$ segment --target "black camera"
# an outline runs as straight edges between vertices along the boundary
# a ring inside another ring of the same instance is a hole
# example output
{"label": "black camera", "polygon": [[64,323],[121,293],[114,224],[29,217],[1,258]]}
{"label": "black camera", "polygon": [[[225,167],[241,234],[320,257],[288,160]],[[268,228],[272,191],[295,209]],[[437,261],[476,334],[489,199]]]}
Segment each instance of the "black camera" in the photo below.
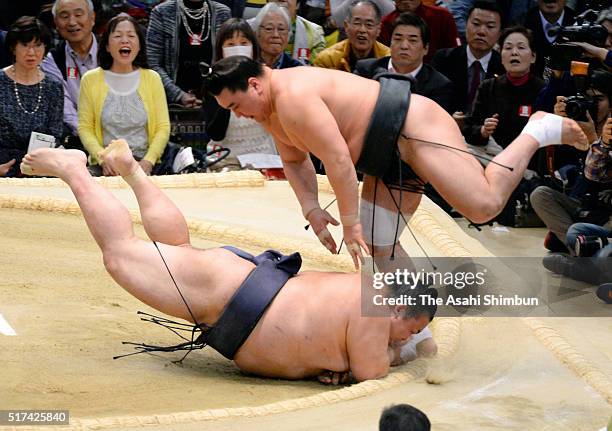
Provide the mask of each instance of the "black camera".
{"label": "black camera", "polygon": [[575,250],[576,256],[581,257],[591,257],[598,251],[609,244],[610,239],[603,237],[597,236],[577,235],[575,245]]}
{"label": "black camera", "polygon": [[595,100],[587,96],[580,94],[567,97],[565,110],[567,117],[579,121],[587,121],[586,113],[589,112],[593,119],[597,118],[597,111],[598,105]]}
{"label": "black camera", "polygon": [[592,9],[588,9],[577,17],[575,23],[571,26],[551,28],[548,32],[549,37],[556,37],[555,43],[551,46],[551,50],[547,60],[547,66],[553,70],[560,70],[565,71],[570,69],[570,65],[572,61],[589,61],[589,57],[585,55],[581,47],[572,45],[566,42],[585,42],[597,46],[604,46],[608,33],[607,29],[603,26],[595,23],[597,19],[598,13]]}

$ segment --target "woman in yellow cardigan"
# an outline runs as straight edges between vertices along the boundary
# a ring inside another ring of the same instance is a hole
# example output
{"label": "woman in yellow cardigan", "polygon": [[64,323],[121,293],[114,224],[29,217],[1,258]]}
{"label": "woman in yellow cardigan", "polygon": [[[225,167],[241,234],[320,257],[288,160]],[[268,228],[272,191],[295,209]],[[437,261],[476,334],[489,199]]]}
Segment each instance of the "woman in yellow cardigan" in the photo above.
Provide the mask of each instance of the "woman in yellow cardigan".
{"label": "woman in yellow cardigan", "polygon": [[140,28],[133,18],[125,14],[120,14],[109,21],[107,29],[103,34],[98,53],[98,61],[99,67],[86,73],[82,78],[78,108],[78,130],[80,138],[90,157],[90,170],[96,175],[114,176],[119,174],[99,161],[98,154],[114,139],[123,138],[128,142],[135,158],[147,174],[151,174],[154,166],[160,159],[169,139],[170,125],[165,93],[160,77],[155,71],[148,69],[145,53],[145,40]]}

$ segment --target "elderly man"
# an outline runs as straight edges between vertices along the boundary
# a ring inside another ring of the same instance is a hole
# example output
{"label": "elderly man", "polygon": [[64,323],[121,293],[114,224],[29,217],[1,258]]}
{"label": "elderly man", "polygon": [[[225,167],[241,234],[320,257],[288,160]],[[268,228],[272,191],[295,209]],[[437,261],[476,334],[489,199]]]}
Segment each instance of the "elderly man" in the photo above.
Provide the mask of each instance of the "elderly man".
{"label": "elderly man", "polygon": [[[395,78],[380,78],[380,82],[337,71],[301,67],[281,70],[272,70],[248,58],[235,56],[216,62],[206,79],[207,90],[215,96],[221,107],[233,110],[236,115],[252,118],[259,122],[274,136],[286,175],[301,205],[304,215],[323,244],[332,252],[336,252],[336,244],[327,229],[328,223],[339,223],[319,206],[315,170],[307,153],[311,152],[323,162],[330,182],[336,194],[345,243],[358,268],[363,249],[368,252],[364,231],[372,245],[393,247],[400,233],[398,209],[402,209],[407,219],[418,206],[423,185],[428,182],[458,211],[475,222],[486,222],[498,214],[521,178],[529,160],[538,148],[567,142],[582,148],[587,146],[586,137],[575,121],[550,114],[536,113],[517,139],[484,169],[468,152],[458,128],[449,115],[437,103],[418,95],[410,95],[409,86]],[[364,173],[361,212],[359,206],[356,169]]]}
{"label": "elderly man", "polygon": [[419,17],[411,13],[407,12],[399,15],[394,23],[390,47],[391,55],[383,58],[361,60],[357,62],[355,73],[363,77],[372,78],[379,73],[392,72],[411,76],[416,83],[412,90],[415,94],[420,94],[433,100],[450,113],[453,106],[453,85],[445,76],[438,72],[429,65],[423,63],[423,58],[428,53],[429,39],[429,33],[425,22]]}
{"label": "elderly man", "polygon": [[557,34],[552,34],[562,26],[572,25],[574,21],[574,11],[565,5],[565,0],[538,0],[538,5],[528,11],[523,24],[533,32],[534,48],[536,55],[536,61],[534,69],[534,73],[542,78],[545,65],[545,58],[549,56],[551,52],[551,47],[557,38]]}
{"label": "elderly man", "polygon": [[459,40],[455,22],[453,17],[447,9],[440,7],[422,4],[422,0],[395,0],[396,10],[387,15],[382,19],[381,30],[379,40],[386,45],[390,44],[392,26],[395,19],[403,12],[411,12],[422,18],[426,23],[429,29],[430,35],[429,50],[424,59],[425,63],[429,63],[436,51],[442,48],[449,48],[457,46]]}
{"label": "elderly man", "polygon": [[88,71],[98,67],[97,59],[98,43],[92,32],[95,21],[95,14],[91,0],[56,0],[52,8],[52,13],[56,27],[60,35],[64,39],[59,46],[51,50],[41,64],[43,71],[56,78],[63,84],[64,92],[64,114],[63,121],[69,132],[65,135],[64,145],[72,147],[82,147],[78,138],[78,105],[81,77]]}
{"label": "elderly man", "polygon": [[343,23],[348,38],[320,52],[313,63],[314,66],[351,72],[353,71],[358,60],[368,58],[379,58],[389,55],[390,51],[388,47],[376,41],[380,31],[380,23],[381,17],[379,7],[370,0],[356,0],[352,5],[347,20]]}
{"label": "elderly man", "polygon": [[[95,182],[88,172],[84,153],[74,150],[42,149],[27,155],[21,169],[32,174],[58,176],[68,184],[75,195],[92,235],[102,250],[105,266],[114,280],[135,297],[162,312],[192,322],[194,331],[202,333],[195,344],[207,344],[234,361],[241,370],[262,376],[296,379],[318,376],[324,383],[338,383],[338,376],[350,372],[357,381],[382,377],[387,374],[391,362],[395,362],[394,348],[419,332],[434,316],[437,308],[418,299],[413,307],[384,305],[383,315],[373,311],[372,317],[362,316],[360,274],[312,272],[297,273],[302,262],[298,253],[286,257],[272,250],[256,257],[235,248],[197,249],[190,246],[186,221],[174,204],[153,184],[133,157],[125,140],[114,141],[100,156],[131,185],[138,201],[144,228],[151,241],[144,241],[135,236],[129,212],[111,193]],[[408,287],[401,293],[416,299],[421,294],[437,297],[435,289],[411,291]],[[193,342],[174,347],[191,347]]]}
{"label": "elderly man", "polygon": [[479,0],[475,2],[468,16],[466,31],[467,44],[454,48],[444,49],[437,52],[432,61],[432,66],[438,71],[446,76],[454,85],[454,96],[453,117],[461,124],[466,114],[471,112],[476,92],[481,81],[493,77],[497,74],[501,75],[505,72],[502,64],[500,54],[493,49],[501,33],[501,18],[499,8],[494,1]]}

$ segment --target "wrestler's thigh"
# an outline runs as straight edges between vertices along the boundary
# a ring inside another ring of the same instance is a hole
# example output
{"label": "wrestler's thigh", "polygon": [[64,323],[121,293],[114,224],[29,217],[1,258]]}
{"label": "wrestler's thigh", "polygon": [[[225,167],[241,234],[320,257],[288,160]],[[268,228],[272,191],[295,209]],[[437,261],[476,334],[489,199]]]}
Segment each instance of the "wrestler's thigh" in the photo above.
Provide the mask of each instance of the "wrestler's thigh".
{"label": "wrestler's thigh", "polygon": [[[369,202],[393,212],[396,212],[401,200],[401,208],[404,215],[410,215],[414,213],[421,199],[421,195],[405,191],[401,191],[401,199],[399,190],[391,190],[379,179],[376,186],[376,178],[368,175],[364,175],[361,198]],[[376,197],[376,202],[373,201]]]}
{"label": "wrestler's thigh", "polygon": [[428,182],[452,205],[458,209],[457,205],[469,201],[480,193],[484,194],[488,193],[488,185],[483,174],[483,168],[473,156],[462,151],[467,151],[467,147],[456,123],[439,105],[428,99],[414,95],[407,117],[403,133],[409,138],[401,138],[398,142],[401,158],[424,180]]}
{"label": "wrestler's thigh", "polygon": [[201,293],[205,281],[204,266],[200,264],[203,251],[189,247],[181,247],[158,244],[160,252],[152,242],[136,239],[124,241],[109,249],[105,254],[104,259],[108,272],[118,284],[135,297],[156,309],[170,315],[183,318],[190,317],[186,308],[173,281],[175,281],[184,297],[189,300],[194,313],[201,314],[202,311],[198,293]]}

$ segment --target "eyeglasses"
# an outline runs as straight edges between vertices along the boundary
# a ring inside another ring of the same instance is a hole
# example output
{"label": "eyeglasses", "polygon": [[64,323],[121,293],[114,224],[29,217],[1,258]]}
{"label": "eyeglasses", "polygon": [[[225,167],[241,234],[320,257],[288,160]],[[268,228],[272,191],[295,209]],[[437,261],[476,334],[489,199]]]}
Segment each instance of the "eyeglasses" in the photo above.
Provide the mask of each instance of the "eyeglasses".
{"label": "eyeglasses", "polygon": [[288,33],[288,28],[282,27],[267,26],[265,27],[261,27],[261,30],[266,33],[269,34],[273,34],[275,31],[279,33],[277,34],[281,34]]}

